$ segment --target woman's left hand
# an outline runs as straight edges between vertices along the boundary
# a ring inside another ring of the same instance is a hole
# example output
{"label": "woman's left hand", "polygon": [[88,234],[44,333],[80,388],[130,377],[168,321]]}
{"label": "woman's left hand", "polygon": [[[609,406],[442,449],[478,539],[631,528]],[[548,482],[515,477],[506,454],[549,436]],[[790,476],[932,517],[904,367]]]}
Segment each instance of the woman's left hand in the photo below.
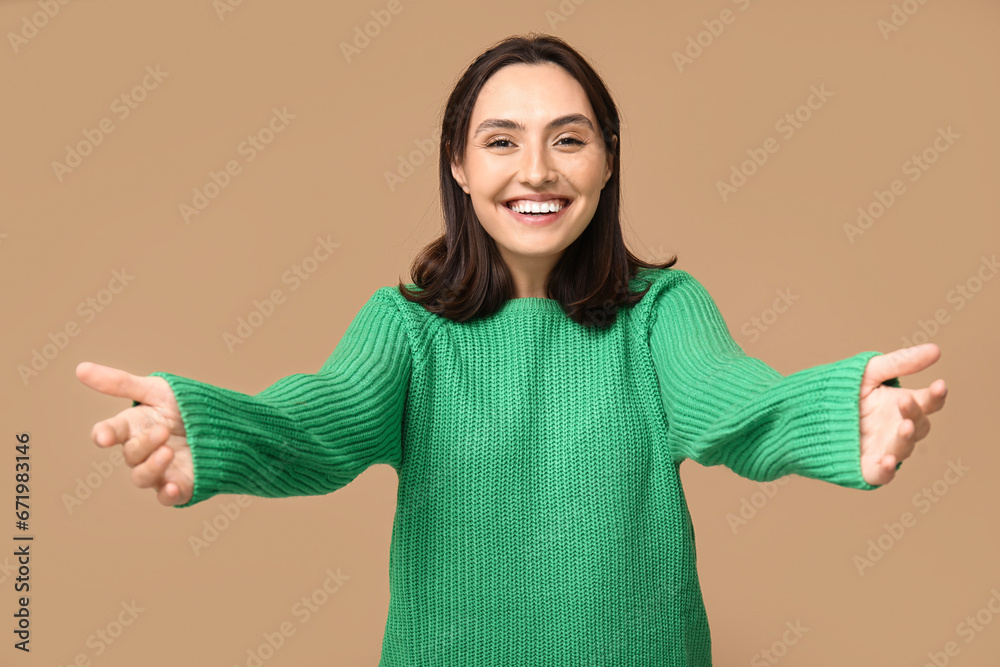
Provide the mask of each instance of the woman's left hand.
{"label": "woman's left hand", "polygon": [[866,482],[873,485],[884,485],[895,477],[898,464],[910,456],[916,443],[928,434],[931,425],[926,415],[939,411],[944,405],[947,389],[943,379],[936,380],[929,387],[921,389],[898,388],[881,384],[886,380],[920,372],[940,359],[940,348],[932,342],[908,348],[902,348],[887,354],[872,357],[867,363],[860,387],[860,451],[862,475]]}

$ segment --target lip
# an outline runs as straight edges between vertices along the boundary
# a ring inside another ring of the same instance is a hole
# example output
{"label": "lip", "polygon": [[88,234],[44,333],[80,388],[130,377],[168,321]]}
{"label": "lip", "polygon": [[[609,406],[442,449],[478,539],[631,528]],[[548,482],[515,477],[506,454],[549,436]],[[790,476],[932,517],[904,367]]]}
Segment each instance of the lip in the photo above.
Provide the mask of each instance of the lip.
{"label": "lip", "polygon": [[574,199],[559,193],[540,193],[538,194],[526,194],[512,197],[502,201],[501,203],[506,206],[509,202],[518,200],[544,201],[554,199],[560,199],[565,200],[571,203]]}
{"label": "lip", "polygon": [[[513,218],[522,224],[536,227],[549,225],[559,220],[575,201],[569,199],[569,203],[564,206],[558,211],[553,213],[539,214],[523,214],[516,212],[507,206],[505,201],[500,206]],[[531,197],[516,197],[509,201],[520,199],[531,199],[538,200]],[[544,195],[543,199],[552,199],[552,195]]]}

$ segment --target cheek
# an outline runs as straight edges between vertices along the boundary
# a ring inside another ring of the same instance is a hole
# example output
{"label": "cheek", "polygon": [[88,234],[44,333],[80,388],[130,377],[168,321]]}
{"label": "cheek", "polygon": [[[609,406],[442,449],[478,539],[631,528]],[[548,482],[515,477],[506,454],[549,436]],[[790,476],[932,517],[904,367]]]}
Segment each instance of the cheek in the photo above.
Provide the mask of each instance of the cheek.
{"label": "cheek", "polygon": [[565,177],[578,192],[585,193],[599,191],[603,185],[604,163],[594,160],[590,160],[583,164],[577,164],[569,166],[563,171]]}
{"label": "cheek", "polygon": [[469,159],[467,166],[467,174],[470,181],[481,191],[487,191],[505,179],[509,179],[513,175],[509,173],[511,166],[503,161],[492,159],[488,156],[477,156]]}

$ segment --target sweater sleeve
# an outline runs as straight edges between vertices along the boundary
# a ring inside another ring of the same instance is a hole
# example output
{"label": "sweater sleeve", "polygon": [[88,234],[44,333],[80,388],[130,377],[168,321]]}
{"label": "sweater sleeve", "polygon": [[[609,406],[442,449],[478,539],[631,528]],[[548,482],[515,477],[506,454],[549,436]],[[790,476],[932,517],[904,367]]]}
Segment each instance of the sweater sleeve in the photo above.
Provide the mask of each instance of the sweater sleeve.
{"label": "sweater sleeve", "polygon": [[175,394],[193,458],[194,484],[192,499],[176,508],[186,508],[218,494],[247,494],[264,497],[323,495],[344,487],[372,464],[387,463],[398,470],[401,462],[402,423],[411,370],[410,347],[398,307],[375,294],[358,312],[328,359],[316,374],[298,373],[282,378],[255,395],[249,395],[166,372],[150,373],[166,379]]}
{"label": "sweater sleeve", "polygon": [[[748,356],[733,339],[722,316],[707,290],[689,272],[674,270],[678,275],[675,283],[659,293],[653,308],[649,342],[668,424],[667,448],[675,463],[687,457],[705,466],[725,465],[740,476],[757,481],[771,481],[791,473],[865,491],[880,488],[863,480],[860,463],[859,396],[861,381],[868,359],[881,353],[868,351],[831,363],[816,366],[785,376],[755,357]],[[898,377],[883,383],[899,388]]]}

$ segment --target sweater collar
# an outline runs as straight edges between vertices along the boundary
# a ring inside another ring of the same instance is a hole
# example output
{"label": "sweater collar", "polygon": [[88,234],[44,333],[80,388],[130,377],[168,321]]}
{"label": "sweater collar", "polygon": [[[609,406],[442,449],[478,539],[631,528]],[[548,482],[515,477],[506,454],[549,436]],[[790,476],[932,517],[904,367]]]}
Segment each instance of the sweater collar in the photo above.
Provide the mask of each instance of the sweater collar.
{"label": "sweater collar", "polygon": [[500,308],[496,314],[505,313],[537,312],[548,313],[564,313],[559,303],[556,299],[537,297],[522,297],[508,299]]}

